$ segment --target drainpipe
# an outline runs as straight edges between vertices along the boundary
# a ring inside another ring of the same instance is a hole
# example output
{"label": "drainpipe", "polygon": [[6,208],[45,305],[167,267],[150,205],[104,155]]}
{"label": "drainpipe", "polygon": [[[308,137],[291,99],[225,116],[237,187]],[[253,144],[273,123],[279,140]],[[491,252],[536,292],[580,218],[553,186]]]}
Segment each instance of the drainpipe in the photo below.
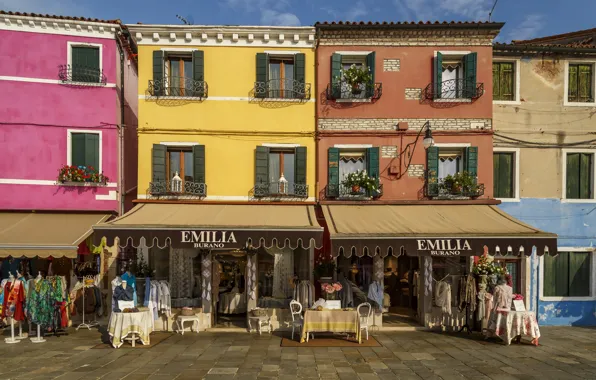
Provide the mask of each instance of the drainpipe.
{"label": "drainpipe", "polygon": [[124,50],[119,37],[120,32],[116,32],[115,37],[119,52],[120,58],[120,125],[118,129],[119,133],[119,164],[120,168],[119,173],[119,184],[120,206],[119,215],[123,215],[125,207],[125,194],[124,171],[124,135],[125,121],[124,112],[125,108],[124,93]]}
{"label": "drainpipe", "polygon": [[316,87],[318,82],[318,54],[319,36],[317,31],[315,29],[315,33],[314,56],[315,62],[314,81],[313,85],[315,89],[314,92],[315,100],[315,113],[314,117],[315,125],[315,132],[314,136],[315,142],[315,201],[320,201],[319,196],[320,192],[319,187],[319,147],[318,124],[318,115],[319,109],[318,88]]}

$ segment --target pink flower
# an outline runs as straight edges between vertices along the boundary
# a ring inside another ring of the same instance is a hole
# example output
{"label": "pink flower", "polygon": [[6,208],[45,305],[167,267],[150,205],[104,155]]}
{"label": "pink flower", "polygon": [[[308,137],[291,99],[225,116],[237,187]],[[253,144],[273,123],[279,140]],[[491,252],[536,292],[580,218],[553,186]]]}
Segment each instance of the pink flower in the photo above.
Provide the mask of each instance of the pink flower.
{"label": "pink flower", "polygon": [[513,297],[514,300],[522,300],[525,298],[520,294],[514,294]]}
{"label": "pink flower", "polygon": [[342,290],[342,287],[340,283],[335,283],[334,282],[333,287],[336,291],[338,291]]}
{"label": "pink flower", "polygon": [[322,283],[321,285],[321,289],[322,291],[326,291],[326,289],[329,285],[326,283]]}
{"label": "pink flower", "polygon": [[324,289],[327,293],[332,294],[332,293],[336,291],[335,290],[333,286],[328,284],[327,284],[325,289]]}

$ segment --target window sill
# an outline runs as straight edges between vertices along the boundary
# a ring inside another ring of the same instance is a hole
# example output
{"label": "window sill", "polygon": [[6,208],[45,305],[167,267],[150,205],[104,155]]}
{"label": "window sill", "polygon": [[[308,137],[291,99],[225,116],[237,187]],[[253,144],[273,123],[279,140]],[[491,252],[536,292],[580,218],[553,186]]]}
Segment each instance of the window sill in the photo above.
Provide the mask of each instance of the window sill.
{"label": "window sill", "polygon": [[596,102],[569,102],[565,100],[563,105],[566,107],[596,107]]}
{"label": "window sill", "polygon": [[521,101],[517,100],[509,101],[497,100],[493,100],[493,104],[496,105],[521,105]]}
{"label": "window sill", "polygon": [[504,203],[510,203],[519,202],[521,201],[520,198],[494,198]]}
{"label": "window sill", "polygon": [[347,98],[345,99],[342,98],[334,100],[338,103],[371,103],[373,99],[369,98],[361,99],[355,98],[357,99],[351,99]]}
{"label": "window sill", "polygon": [[562,200],[561,198],[561,203],[596,203],[596,199],[569,199],[563,198]]}
{"label": "window sill", "polygon": [[75,81],[62,81],[63,84],[71,85],[76,86],[106,86],[106,83],[102,82],[93,82]]}
{"label": "window sill", "polygon": [[57,185],[59,186],[80,187],[111,187],[109,183],[103,183],[83,182],[58,182]]}
{"label": "window sill", "polygon": [[445,98],[447,99],[441,98],[437,98],[439,99],[433,99],[433,102],[438,103],[471,103],[472,101],[472,99],[466,98]]}
{"label": "window sill", "polygon": [[551,302],[572,301],[592,301],[596,300],[596,297],[589,296],[585,297],[547,297],[541,296],[540,301],[547,302]]}

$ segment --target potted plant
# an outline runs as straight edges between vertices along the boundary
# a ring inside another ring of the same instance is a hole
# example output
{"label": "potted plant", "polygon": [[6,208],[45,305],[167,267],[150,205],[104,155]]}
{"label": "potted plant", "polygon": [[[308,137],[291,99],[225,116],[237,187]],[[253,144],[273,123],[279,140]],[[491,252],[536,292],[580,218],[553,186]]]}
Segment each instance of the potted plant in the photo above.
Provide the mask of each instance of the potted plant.
{"label": "potted plant", "polygon": [[356,172],[348,173],[345,177],[341,184],[345,187],[351,190],[351,195],[359,195],[363,193],[374,194],[378,189],[377,183],[377,179],[373,177],[368,176],[366,170],[357,170]]}
{"label": "potted plant", "polygon": [[459,172],[453,175],[448,175],[444,177],[440,186],[440,189],[446,193],[451,195],[468,194],[474,197],[478,190],[477,178],[472,176],[468,171],[462,171],[464,172]]}
{"label": "potted plant", "polygon": [[91,166],[81,166],[63,165],[59,170],[57,181],[60,183],[72,182],[85,183],[90,183],[105,184],[109,182],[109,178],[102,173],[101,174],[98,170]]}
{"label": "potted plant", "polygon": [[372,80],[372,75],[369,68],[363,68],[354,64],[352,64],[349,68],[344,70],[340,70],[340,75],[337,82],[344,81],[348,85],[351,90],[352,94],[359,95],[362,91],[362,84],[369,84]]}

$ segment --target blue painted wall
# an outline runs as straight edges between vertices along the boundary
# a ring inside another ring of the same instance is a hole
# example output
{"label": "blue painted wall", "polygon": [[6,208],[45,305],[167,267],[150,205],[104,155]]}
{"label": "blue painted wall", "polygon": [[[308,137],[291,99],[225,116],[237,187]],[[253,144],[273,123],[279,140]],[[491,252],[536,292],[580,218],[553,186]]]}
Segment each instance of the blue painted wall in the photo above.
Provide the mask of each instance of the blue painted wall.
{"label": "blue painted wall", "polygon": [[[500,205],[501,209],[522,221],[548,232],[556,233],[558,237],[558,247],[596,247],[596,203],[563,203],[558,199],[544,199],[522,198],[521,202],[507,202]],[[539,268],[539,260],[534,254],[529,262],[531,267],[530,290],[530,297],[532,309],[537,310],[539,322],[543,325],[557,325],[596,326],[596,300],[590,301],[540,301],[539,276],[541,272]]]}

